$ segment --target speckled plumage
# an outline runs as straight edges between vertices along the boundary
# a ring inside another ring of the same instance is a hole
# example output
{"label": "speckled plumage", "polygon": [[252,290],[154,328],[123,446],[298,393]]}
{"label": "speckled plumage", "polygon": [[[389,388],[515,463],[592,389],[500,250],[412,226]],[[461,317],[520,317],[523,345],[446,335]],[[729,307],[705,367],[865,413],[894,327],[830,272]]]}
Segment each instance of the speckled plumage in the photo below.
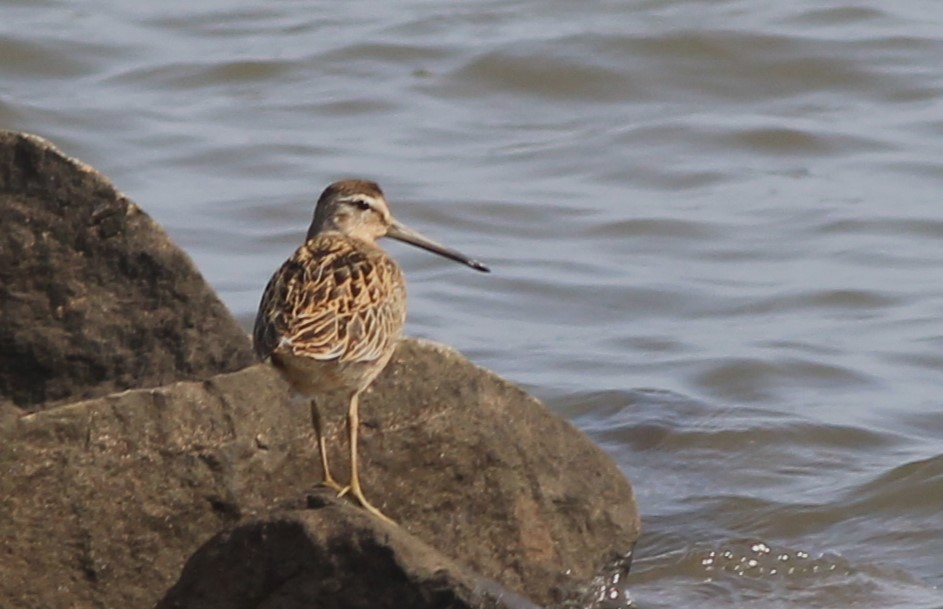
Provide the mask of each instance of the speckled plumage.
{"label": "speckled plumage", "polygon": [[[312,398],[311,413],[318,439],[325,485],[353,495],[371,514],[390,520],[366,500],[360,488],[357,463],[358,396],[388,364],[407,317],[405,279],[396,262],[374,242],[387,235],[487,272],[487,267],[416,233],[393,219],[381,190],[374,182],[350,179],[330,185],[320,197],[304,244],[279,268],[266,286],[255,322],[253,341],[256,354],[264,360],[269,358],[298,392]],[[351,471],[351,485],[343,488],[330,474],[318,400],[335,396],[348,400]]]}
{"label": "speckled plumage", "polygon": [[406,317],[406,293],[404,276],[394,261],[376,245],[339,234],[317,235],[305,243],[285,262],[266,287],[255,326],[254,343],[259,358],[272,357],[274,363],[282,369],[302,394],[345,393],[364,390],[386,364],[401,333]]}

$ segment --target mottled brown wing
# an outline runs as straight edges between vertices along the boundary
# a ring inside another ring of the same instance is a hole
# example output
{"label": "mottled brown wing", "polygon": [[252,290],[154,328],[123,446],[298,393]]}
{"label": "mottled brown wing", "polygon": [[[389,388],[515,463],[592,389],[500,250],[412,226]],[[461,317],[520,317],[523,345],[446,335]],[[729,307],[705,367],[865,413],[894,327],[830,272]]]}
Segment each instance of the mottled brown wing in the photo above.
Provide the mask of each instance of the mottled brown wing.
{"label": "mottled brown wing", "polygon": [[284,275],[284,271],[288,261],[270,278],[263,293],[257,313],[253,330],[253,348],[259,359],[264,360],[269,357],[279,343],[281,333],[278,326],[280,321],[277,311],[278,295],[281,291],[280,284]]}
{"label": "mottled brown wing", "polygon": [[254,340],[256,351],[263,359],[278,349],[286,349],[294,355],[320,360],[371,361],[382,358],[400,335],[405,319],[405,288],[401,272],[395,264],[381,249],[350,240],[340,235],[323,235],[310,240],[285,262],[269,283],[264,293],[255,325]]}

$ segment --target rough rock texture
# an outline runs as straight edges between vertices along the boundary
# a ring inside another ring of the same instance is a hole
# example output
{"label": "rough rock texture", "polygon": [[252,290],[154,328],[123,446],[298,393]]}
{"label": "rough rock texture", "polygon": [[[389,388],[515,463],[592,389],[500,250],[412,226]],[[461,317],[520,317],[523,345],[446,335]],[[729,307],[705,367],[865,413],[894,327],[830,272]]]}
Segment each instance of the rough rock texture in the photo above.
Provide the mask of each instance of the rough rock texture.
{"label": "rough rock texture", "polygon": [[341,609],[361,607],[375,609],[477,608],[538,609],[536,605],[493,582],[482,578],[397,527],[388,525],[349,505],[333,505],[319,510],[293,512],[250,523],[215,537],[189,560],[179,581],[159,604],[157,609],[230,609],[259,607]]}
{"label": "rough rock texture", "polygon": [[[321,476],[306,404],[289,400],[289,389],[271,366],[260,364],[239,372],[150,390],[135,390],[18,417],[0,417],[0,554],[3,558],[0,606],[48,608],[82,606],[146,606],[157,601],[178,576],[186,558],[221,529],[250,517],[263,517],[273,509],[303,508],[305,494]],[[631,489],[613,462],[582,434],[515,387],[442,346],[415,340],[402,340],[391,364],[362,399],[362,478],[368,496],[412,534],[475,571],[541,603],[555,603],[592,578],[607,559],[629,553],[638,535],[638,517]],[[327,426],[338,476],[346,472],[343,417],[333,416]]]}
{"label": "rough rock texture", "polygon": [[152,390],[136,390],[50,409],[4,422],[0,434],[0,569],[0,606],[29,608],[104,607],[149,607],[174,582],[186,557],[220,528],[236,522],[243,511],[267,509],[270,502],[303,496],[313,463],[300,449],[302,438],[296,434],[305,417],[301,409],[282,406],[288,392],[280,378],[261,365],[201,383],[187,382]]}
{"label": "rough rock texture", "polygon": [[[539,603],[558,603],[593,578],[610,559],[629,556],[640,526],[631,488],[612,461],[585,436],[523,392],[443,346],[416,340],[401,341],[390,365],[361,399],[361,474],[367,497],[403,526],[393,532],[337,499],[323,500],[326,506],[306,508],[308,492],[321,475],[306,403],[291,400],[288,387],[273,368],[262,364],[210,377],[215,370],[237,368],[248,359],[248,341],[188,261],[155,225],[98,175],[33,137],[0,133],[0,393],[0,608],[148,607],[164,598],[164,606],[209,607],[206,591],[217,581],[252,592],[238,607],[302,607],[303,591],[317,591],[319,606],[365,606],[363,591],[382,590],[420,606],[526,606],[526,600],[502,594],[493,580]],[[348,467],[342,405],[328,405],[326,426],[335,474],[344,481]],[[210,378],[104,395],[113,390],[205,375]],[[54,407],[40,400],[61,400],[97,396]],[[297,568],[297,579],[281,580],[279,575]],[[36,411],[24,416],[19,403]]]}
{"label": "rough rock texture", "polygon": [[30,410],[64,401],[103,395],[126,388],[158,386],[179,380],[205,378],[214,374],[243,368],[252,362],[250,346],[244,332],[201,277],[192,262],[148,215],[117,191],[109,181],[93,169],[62,154],[48,142],[34,136],[0,131],[0,364],[0,401],[7,400]]}

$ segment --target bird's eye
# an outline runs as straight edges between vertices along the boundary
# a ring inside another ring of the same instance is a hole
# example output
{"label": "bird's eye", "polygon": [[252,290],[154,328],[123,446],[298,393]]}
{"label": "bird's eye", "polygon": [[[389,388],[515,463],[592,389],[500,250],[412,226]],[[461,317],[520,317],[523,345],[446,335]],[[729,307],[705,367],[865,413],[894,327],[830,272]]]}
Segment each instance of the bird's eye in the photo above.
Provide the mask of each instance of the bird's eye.
{"label": "bird's eye", "polygon": [[354,200],[354,204],[359,210],[366,211],[371,209],[371,204],[366,200],[362,199]]}

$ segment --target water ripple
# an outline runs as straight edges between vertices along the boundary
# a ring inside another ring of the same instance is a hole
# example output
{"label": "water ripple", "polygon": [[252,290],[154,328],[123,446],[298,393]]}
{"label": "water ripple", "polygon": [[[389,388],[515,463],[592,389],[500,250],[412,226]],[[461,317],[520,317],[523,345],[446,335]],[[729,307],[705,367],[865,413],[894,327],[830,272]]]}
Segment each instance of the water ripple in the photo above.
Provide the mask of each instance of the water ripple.
{"label": "water ripple", "polygon": [[[0,53],[4,59],[0,109],[3,126],[40,133],[95,166],[166,226],[246,326],[251,323],[264,281],[302,238],[318,193],[332,179],[362,175],[380,181],[400,219],[493,265],[486,278],[405,246],[388,244],[410,280],[409,333],[446,342],[537,394],[593,436],[632,478],[646,524],[635,575],[640,606],[941,606],[939,593],[920,583],[943,584],[939,517],[940,375],[943,364],[943,295],[938,280],[943,230],[940,100],[943,96],[943,36],[925,1],[808,3],[668,0],[586,3],[528,0],[441,5],[426,2],[309,4],[228,1],[136,3],[1,0]],[[802,549],[826,572],[774,576],[741,566],[754,557],[745,537],[793,557]]]}

